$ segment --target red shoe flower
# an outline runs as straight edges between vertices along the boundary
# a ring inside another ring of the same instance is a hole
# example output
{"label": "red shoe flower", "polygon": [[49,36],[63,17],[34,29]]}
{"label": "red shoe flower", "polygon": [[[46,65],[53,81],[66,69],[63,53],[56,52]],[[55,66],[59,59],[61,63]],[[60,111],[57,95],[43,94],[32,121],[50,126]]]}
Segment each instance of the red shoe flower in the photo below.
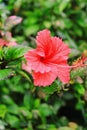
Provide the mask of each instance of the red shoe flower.
{"label": "red shoe flower", "polygon": [[40,31],[37,36],[36,39],[37,46],[36,49],[29,50],[25,55],[25,57],[33,72],[34,85],[35,84],[37,86],[46,86],[51,84],[57,77],[64,83],[68,83],[70,79],[70,68],[68,64],[67,63],[68,56],[70,52],[69,46],[65,44],[60,38],[56,37],[51,37],[50,35],[50,31],[46,30],[42,30],[44,31]]}

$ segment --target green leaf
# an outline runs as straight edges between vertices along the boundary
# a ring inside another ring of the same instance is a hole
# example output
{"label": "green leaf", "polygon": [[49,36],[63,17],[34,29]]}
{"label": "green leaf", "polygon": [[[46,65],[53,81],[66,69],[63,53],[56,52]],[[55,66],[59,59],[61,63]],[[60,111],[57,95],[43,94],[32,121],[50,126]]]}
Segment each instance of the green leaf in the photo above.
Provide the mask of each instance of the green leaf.
{"label": "green leaf", "polygon": [[7,111],[7,107],[3,104],[0,104],[0,117],[4,118]]}
{"label": "green leaf", "polygon": [[35,24],[36,25],[31,25],[25,29],[25,35],[28,36],[35,33],[39,30],[39,26]]}
{"label": "green leaf", "polygon": [[31,110],[33,107],[34,103],[32,95],[30,93],[26,93],[24,97],[24,104],[26,107],[26,108]]}
{"label": "green leaf", "polygon": [[38,99],[35,99],[34,103],[34,107],[37,108],[39,108],[40,104],[40,99],[36,98]]}
{"label": "green leaf", "polygon": [[53,110],[52,107],[47,104],[41,104],[39,108],[39,111],[42,116],[49,116],[53,114]]}
{"label": "green leaf", "polygon": [[9,78],[9,76],[13,73],[11,69],[2,69],[4,70],[0,70],[0,80],[4,80],[8,78]]}
{"label": "green leaf", "polygon": [[85,91],[84,86],[82,84],[76,83],[74,86],[74,88],[78,94],[83,95],[84,95]]}
{"label": "green leaf", "polygon": [[76,35],[81,37],[83,34],[82,30],[78,27],[80,26],[75,25],[74,30],[75,35]]}
{"label": "green leaf", "polygon": [[21,76],[25,78],[31,83],[32,81],[30,77],[29,78],[29,74],[26,74],[28,73],[22,70],[17,70],[16,68],[16,72],[21,75]]}
{"label": "green leaf", "polygon": [[3,103],[10,105],[11,103],[11,105],[15,103],[14,102],[13,100],[10,96],[6,95],[3,95],[2,98]]}
{"label": "green leaf", "polygon": [[70,37],[68,33],[65,32],[65,35],[68,40],[71,47],[75,49],[79,49],[78,48],[74,40]]}
{"label": "green leaf", "polygon": [[25,107],[21,107],[19,108],[20,112],[20,114],[21,112],[23,116],[27,117],[27,119],[32,119],[33,115],[32,116],[32,112],[31,112]]}
{"label": "green leaf", "polygon": [[1,47],[0,49],[0,58],[2,61],[3,57],[3,51]]}
{"label": "green leaf", "polygon": [[72,128],[65,126],[63,127],[61,127],[57,130],[72,130]]}
{"label": "green leaf", "polygon": [[42,88],[43,91],[48,94],[52,94],[56,91],[58,90],[59,86],[59,81],[57,85],[57,83],[56,80],[52,85]]}
{"label": "green leaf", "polygon": [[[72,27],[72,21],[69,19],[68,18],[64,19],[63,23],[64,21],[64,26],[69,29]],[[66,27],[66,25],[67,25],[67,26]]]}
{"label": "green leaf", "polygon": [[20,58],[13,59],[9,61],[7,61],[7,64],[8,68],[11,68],[15,70],[16,67],[19,67],[17,68],[21,67],[21,64],[24,59],[25,58],[18,57]]}
{"label": "green leaf", "polygon": [[4,59],[7,61],[10,60],[14,60],[21,57],[26,53],[29,48],[28,47],[20,46],[19,45],[17,46],[9,47],[4,49],[4,53],[5,53]]}
{"label": "green leaf", "polygon": [[19,113],[19,107],[15,104],[13,104],[8,107],[8,112],[13,114],[18,115]]}
{"label": "green leaf", "polygon": [[7,114],[6,117],[6,122],[7,122],[12,126],[10,127],[18,128],[20,125],[20,120],[18,119],[19,118],[13,115]]}
{"label": "green leaf", "polygon": [[74,70],[71,71],[71,79],[76,78],[78,76],[84,76],[86,74],[86,70],[87,68],[86,67],[80,68],[82,67],[78,68]]}
{"label": "green leaf", "polygon": [[62,1],[62,3],[60,0],[59,11],[60,13],[65,9],[70,1],[71,0],[65,0],[67,1],[63,0]]}
{"label": "green leaf", "polygon": [[79,100],[76,105],[77,106],[75,106],[77,110],[82,110],[85,104],[85,102],[81,100]]}

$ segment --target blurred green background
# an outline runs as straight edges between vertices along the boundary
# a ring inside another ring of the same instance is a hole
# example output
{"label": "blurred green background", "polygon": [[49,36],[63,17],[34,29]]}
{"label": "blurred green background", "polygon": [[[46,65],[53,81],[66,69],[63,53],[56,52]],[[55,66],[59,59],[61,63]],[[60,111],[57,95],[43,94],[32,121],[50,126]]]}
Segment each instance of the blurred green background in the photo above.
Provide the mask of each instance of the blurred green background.
{"label": "blurred green background", "polygon": [[[55,83],[50,89],[42,88],[33,88],[33,84],[29,83],[29,81],[22,76],[18,75],[4,80],[0,80],[0,130],[87,130],[87,68],[86,71],[86,75],[78,76],[72,81],[68,89],[62,90],[55,92]],[[23,19],[22,23],[12,28],[12,32],[13,36],[19,44],[27,45],[34,47],[35,45],[35,37],[38,31],[46,28],[50,30],[53,36],[58,36],[63,39],[64,42],[68,44],[72,50],[70,57],[70,62],[78,57],[83,53],[87,53],[87,0],[0,0],[0,25],[8,16],[15,15],[22,17]],[[62,87],[58,85],[57,89]]]}

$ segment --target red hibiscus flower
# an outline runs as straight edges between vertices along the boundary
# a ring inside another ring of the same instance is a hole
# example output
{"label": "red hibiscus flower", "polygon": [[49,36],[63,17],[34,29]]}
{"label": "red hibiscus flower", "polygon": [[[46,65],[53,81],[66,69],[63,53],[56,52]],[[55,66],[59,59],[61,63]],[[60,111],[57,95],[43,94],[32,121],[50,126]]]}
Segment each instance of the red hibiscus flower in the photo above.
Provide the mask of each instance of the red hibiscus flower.
{"label": "red hibiscus flower", "polygon": [[36,49],[29,50],[25,55],[26,61],[27,59],[28,64],[31,68],[33,72],[34,85],[35,84],[37,86],[47,86],[51,84],[57,77],[64,83],[68,83],[70,79],[70,68],[68,64],[67,63],[68,56],[70,52],[69,46],[65,44],[60,38],[56,37],[51,37],[50,35],[50,31],[46,30],[42,30],[44,31],[40,31],[37,36],[36,39],[37,46]]}

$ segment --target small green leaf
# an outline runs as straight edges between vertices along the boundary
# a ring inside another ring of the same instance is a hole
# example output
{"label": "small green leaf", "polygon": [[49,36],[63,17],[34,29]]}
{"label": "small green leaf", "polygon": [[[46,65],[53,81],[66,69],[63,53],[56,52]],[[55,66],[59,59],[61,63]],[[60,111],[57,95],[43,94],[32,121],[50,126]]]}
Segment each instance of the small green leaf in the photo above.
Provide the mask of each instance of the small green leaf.
{"label": "small green leaf", "polygon": [[8,112],[13,114],[18,115],[19,113],[19,107],[15,104],[13,104],[8,107]]}
{"label": "small green leaf", "polygon": [[65,0],[62,0],[62,3],[60,0],[59,11],[60,13],[66,8],[70,1],[71,0],[66,0],[66,3]]}
{"label": "small green leaf", "polygon": [[85,105],[84,101],[80,100],[79,100],[76,105],[76,109],[78,110],[82,110],[82,109],[84,106]]}
{"label": "small green leaf", "polygon": [[25,54],[28,49],[28,47],[20,46],[19,45],[17,46],[9,47],[4,49],[4,54],[5,52],[4,56],[5,54],[4,58],[6,61],[11,60],[13,60],[21,57]]}
{"label": "small green leaf", "polygon": [[29,73],[28,75],[25,71],[21,70],[17,70],[16,68],[16,72],[21,75],[21,76],[25,78],[31,83],[32,81],[30,77],[29,78]]}
{"label": "small green leaf", "polygon": [[56,91],[58,90],[59,84],[58,85],[55,81],[52,85],[42,88],[44,92],[48,94],[52,94]]}
{"label": "small green leaf", "polygon": [[26,93],[24,97],[24,106],[25,104],[26,108],[31,109],[32,109],[32,108],[34,104],[32,103],[34,103],[32,95],[30,93]]}
{"label": "small green leaf", "polygon": [[46,104],[41,104],[39,108],[39,110],[42,116],[49,116],[53,114],[53,111],[52,107]]}
{"label": "small green leaf", "polygon": [[13,99],[9,96],[7,95],[3,95],[2,98],[3,103],[10,105],[14,104],[14,103]]}
{"label": "small green leaf", "polygon": [[7,107],[3,104],[0,104],[0,117],[4,118],[7,111]]}
{"label": "small green leaf", "polygon": [[84,86],[81,84],[77,83],[74,85],[74,89],[79,93],[77,94],[84,95],[85,91]]}
{"label": "small green leaf", "polygon": [[81,67],[74,70],[71,71],[71,79],[76,78],[78,76],[83,76],[87,73],[86,72],[87,67],[83,67],[81,68]]}
{"label": "small green leaf", "polygon": [[13,73],[11,69],[2,69],[4,70],[0,70],[0,80],[4,80],[8,78],[9,78],[9,76]]}
{"label": "small green leaf", "polygon": [[65,126],[63,127],[61,127],[57,130],[72,130],[72,128]]}
{"label": "small green leaf", "polygon": [[37,98],[34,102],[34,106],[35,108],[39,108],[40,104],[40,99]]}
{"label": "small green leaf", "polygon": [[12,126],[10,127],[19,128],[20,124],[20,120],[18,119],[19,118],[13,115],[7,114],[6,119],[6,121]]}
{"label": "small green leaf", "polygon": [[33,117],[32,113],[33,112],[31,112],[25,107],[21,107],[19,108],[20,112],[21,113],[23,113],[21,114],[29,119],[32,119],[32,115]]}
{"label": "small green leaf", "polygon": [[3,50],[4,49],[0,48],[0,60],[4,59],[3,58]]}
{"label": "small green leaf", "polygon": [[25,35],[28,36],[37,32],[39,29],[38,25],[34,24],[36,25],[31,25],[25,29]]}

